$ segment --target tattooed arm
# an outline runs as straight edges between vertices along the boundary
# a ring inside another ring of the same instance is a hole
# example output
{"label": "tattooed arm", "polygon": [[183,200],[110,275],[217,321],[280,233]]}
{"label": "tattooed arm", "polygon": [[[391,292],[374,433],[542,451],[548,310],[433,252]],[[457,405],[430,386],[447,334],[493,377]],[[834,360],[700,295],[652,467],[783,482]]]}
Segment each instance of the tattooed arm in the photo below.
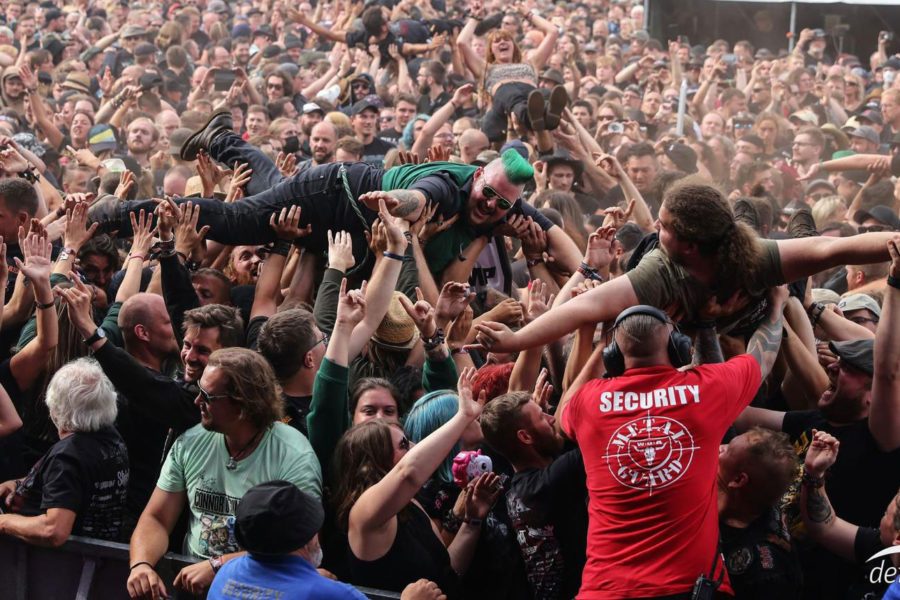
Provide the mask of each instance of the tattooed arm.
{"label": "tattooed arm", "polygon": [[825,474],[830,466],[836,461],[839,445],[838,440],[826,432],[813,430],[813,440],[808,449],[805,460],[800,499],[801,516],[809,537],[830,551],[851,561],[855,561],[855,540],[859,527],[836,516],[825,490],[824,481]]}
{"label": "tattooed arm", "polygon": [[693,365],[721,363],[725,361],[719,341],[716,326],[710,327],[701,327],[697,329],[695,340]]}
{"label": "tattooed arm", "polygon": [[758,328],[747,344],[747,354],[751,355],[760,366],[762,380],[766,379],[771,370],[780,347],[783,328],[783,313],[784,305],[788,297],[787,286],[779,286],[771,290],[768,298],[770,310],[768,316]]}
{"label": "tattooed arm", "polygon": [[387,210],[391,215],[414,223],[419,217],[426,204],[426,197],[422,192],[414,190],[398,189],[390,191],[374,191],[365,193],[359,196],[359,201],[372,210],[379,211],[379,201],[384,201]]}

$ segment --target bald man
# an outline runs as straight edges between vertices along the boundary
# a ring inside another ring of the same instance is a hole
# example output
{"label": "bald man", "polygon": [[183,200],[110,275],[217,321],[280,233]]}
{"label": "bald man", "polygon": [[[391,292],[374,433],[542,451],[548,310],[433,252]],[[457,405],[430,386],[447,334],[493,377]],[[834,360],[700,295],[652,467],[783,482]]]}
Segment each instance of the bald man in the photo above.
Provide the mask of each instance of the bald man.
{"label": "bald man", "polygon": [[[209,238],[230,245],[258,244],[273,241],[276,235],[269,223],[271,216],[295,204],[302,208],[301,227],[312,225],[312,233],[296,241],[306,248],[318,252],[327,250],[327,232],[343,230],[351,234],[357,265],[369,253],[364,234],[377,217],[379,202],[383,200],[389,213],[411,222],[417,221],[428,201],[438,206],[434,220],[443,220],[459,214],[458,223],[431,241],[447,248],[446,252],[439,251],[439,263],[456,259],[460,248],[479,237],[492,235],[495,228],[504,226],[508,216],[519,215],[530,217],[547,231],[550,252],[563,269],[573,272],[580,265],[581,255],[572,239],[530,205],[520,200],[525,183],[533,178],[532,166],[515,151],[509,151],[483,168],[444,162],[399,166],[387,171],[364,163],[334,163],[313,167],[274,184],[268,176],[257,182],[257,164],[273,164],[263,153],[234,133],[230,112],[219,112],[182,146],[182,158],[192,161],[200,150],[205,150],[216,161],[231,165],[236,161],[250,162],[254,175],[247,187],[248,196],[240,202],[227,204],[211,199],[192,199],[201,209],[199,226],[210,225]],[[119,230],[121,236],[131,235],[129,213],[143,209],[150,213],[156,205],[152,200],[128,202],[102,200],[91,207],[89,216],[105,230]],[[433,272],[442,270],[430,261]]]}
{"label": "bald man", "polygon": [[313,157],[298,164],[298,169],[301,172],[313,167],[335,162],[335,154],[337,142],[337,131],[334,125],[328,121],[322,121],[312,127],[309,140],[310,149]]}
{"label": "bald man", "polygon": [[466,164],[471,164],[475,161],[478,154],[485,150],[489,149],[490,143],[486,134],[476,129],[467,129],[460,135],[458,143],[459,147],[459,155],[462,162]]}

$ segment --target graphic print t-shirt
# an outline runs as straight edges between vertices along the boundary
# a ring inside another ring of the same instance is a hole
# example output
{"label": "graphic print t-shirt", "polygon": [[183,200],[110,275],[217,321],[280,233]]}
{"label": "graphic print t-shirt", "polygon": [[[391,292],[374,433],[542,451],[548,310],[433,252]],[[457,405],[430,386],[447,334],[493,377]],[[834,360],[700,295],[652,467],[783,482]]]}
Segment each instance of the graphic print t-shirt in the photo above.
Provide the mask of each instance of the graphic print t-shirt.
{"label": "graphic print t-shirt", "polygon": [[222,434],[205,430],[201,425],[194,426],[177,439],[163,466],[157,486],[168,492],[186,492],[190,509],[189,532],[185,539],[184,552],[204,559],[241,550],[234,536],[235,513],[240,500],[248,489],[258,484],[274,480],[286,480],[308,493],[321,497],[321,474],[318,461],[307,439],[293,427],[277,422],[265,432],[259,444],[249,457],[237,462],[237,469],[231,470],[226,469],[229,459]]}
{"label": "graphic print t-shirt", "polygon": [[[589,526],[586,562],[579,599],[599,599],[666,595],[689,592],[700,573],[708,574],[717,550],[716,477],[719,447],[723,434],[754,396],[760,384],[760,367],[749,355],[741,355],[722,364],[703,365],[680,373],[670,366],[632,369],[617,378],[592,380],[583,386],[569,403],[562,417],[564,430],[576,440],[583,452],[589,499]],[[716,575],[723,565],[718,561]]]}

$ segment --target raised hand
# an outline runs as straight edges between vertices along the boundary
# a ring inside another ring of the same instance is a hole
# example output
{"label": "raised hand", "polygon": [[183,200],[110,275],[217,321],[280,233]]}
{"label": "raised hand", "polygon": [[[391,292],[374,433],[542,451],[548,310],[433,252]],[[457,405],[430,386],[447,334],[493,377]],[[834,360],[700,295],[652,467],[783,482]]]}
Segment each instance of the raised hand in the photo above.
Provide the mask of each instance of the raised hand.
{"label": "raised hand", "polygon": [[467,83],[456,89],[454,93],[451,101],[457,108],[462,106],[471,100],[475,90],[475,86],[471,83]]}
{"label": "raised hand", "polygon": [[328,267],[341,271],[345,273],[354,266],[355,262],[352,246],[352,237],[347,231],[338,231],[335,235],[329,230],[327,231],[328,251]]}
{"label": "raised hand", "polygon": [[460,314],[450,325],[447,335],[447,344],[452,349],[462,349],[469,335],[473,322],[474,312],[471,306],[467,306]]}
{"label": "raised hand", "polygon": [[294,205],[289,208],[286,207],[282,208],[280,214],[273,213],[270,218],[270,227],[275,231],[277,239],[291,241],[298,238],[306,237],[312,233],[312,228],[311,223],[301,229],[299,224],[301,216],[301,209],[299,205]]}
{"label": "raised hand", "polygon": [[611,262],[613,257],[612,252],[612,245],[615,240],[616,228],[608,227],[600,227],[596,231],[589,235],[587,247],[584,257],[584,262],[593,269],[597,270],[607,267]]}
{"label": "raised hand", "polygon": [[437,326],[435,320],[435,309],[426,301],[420,288],[416,287],[416,292],[417,300],[414,305],[406,296],[402,294],[398,296],[399,301],[416,326],[423,338],[433,338],[437,330]]}
{"label": "raised hand", "polygon": [[297,170],[297,158],[295,154],[279,152],[275,161],[276,166],[281,174],[285,177],[289,177],[295,174]]}
{"label": "raised hand", "polygon": [[29,168],[28,161],[15,148],[9,146],[0,152],[0,167],[6,174],[17,174],[25,171]]}
{"label": "raised hand", "polygon": [[228,203],[234,202],[244,197],[245,193],[245,188],[253,175],[248,163],[239,163],[235,168],[231,177],[226,195],[225,202]]}
{"label": "raised hand", "polygon": [[887,244],[891,262],[889,273],[889,276],[895,278],[900,278],[900,236],[894,236]]}
{"label": "raised hand", "polygon": [[486,396],[486,392],[482,390],[477,401],[473,397],[472,387],[477,373],[476,368],[468,367],[461,372],[457,385],[459,409],[457,415],[469,421],[473,421],[480,415],[487,400]]}
{"label": "raised hand", "polygon": [[460,215],[457,213],[448,219],[444,219],[439,216],[439,220],[435,221],[427,222],[418,236],[419,239],[423,246],[429,241],[439,234],[453,226],[458,220]]}
{"label": "raised hand", "polygon": [[822,431],[813,430],[813,439],[807,451],[804,462],[804,468],[805,472],[812,476],[818,477],[822,477],[827,470],[835,463],[839,449],[840,443],[835,437],[826,432]]}
{"label": "raised hand", "polygon": [[68,313],[70,321],[85,338],[91,336],[96,328],[92,314],[92,294],[78,276],[74,274],[69,275],[72,287],[67,288],[55,287],[54,290],[57,295],[62,298],[69,308]]}
{"label": "raised hand", "polygon": [[484,321],[474,325],[477,332],[475,339],[475,343],[465,346],[466,349],[493,352],[504,352],[512,350],[515,334],[508,326],[498,322],[490,321]]}
{"label": "raised hand", "polygon": [[549,248],[549,242],[546,233],[538,223],[534,222],[532,218],[528,217],[528,227],[520,238],[522,243],[522,251],[526,259],[530,259],[534,260],[541,259]]}
{"label": "raised hand", "polygon": [[[176,214],[176,223],[174,231],[176,246],[176,251],[186,255],[190,255],[197,259],[203,252],[205,248],[204,240],[210,228],[209,226],[204,226],[198,230],[198,223],[201,209],[199,205],[195,205],[191,202],[186,202]],[[175,203],[169,200],[171,206]]]}
{"label": "raised hand", "polygon": [[133,212],[129,214],[133,231],[133,238],[129,258],[139,256],[146,260],[152,242],[154,230],[152,226],[153,219],[151,214],[146,214],[142,208],[137,217]]}
{"label": "raised hand", "polygon": [[365,292],[367,284],[364,280],[360,289],[347,291],[347,279],[343,278],[341,284],[336,316],[336,324],[345,325],[351,329],[363,320],[366,314],[366,305]]}
{"label": "raised hand", "polygon": [[49,279],[52,268],[51,253],[51,244],[47,237],[46,232],[32,232],[25,236],[24,228],[20,227],[18,239],[20,248],[25,259],[24,262],[15,256],[14,261],[18,270],[32,281],[46,283],[49,287]]}
{"label": "raised hand", "polygon": [[410,225],[410,232],[421,241],[421,236],[426,226],[436,212],[437,208],[437,204],[429,201],[426,205],[418,219]]}
{"label": "raised hand", "polygon": [[524,317],[524,310],[522,304],[516,300],[511,298],[506,298],[488,311],[490,318],[509,325],[515,325],[520,323]]}
{"label": "raised hand", "polygon": [[553,392],[553,385],[548,381],[549,373],[546,368],[542,368],[539,374],[534,387],[532,395],[532,400],[540,406],[542,410],[547,411],[549,400]]}
{"label": "raised hand", "polygon": [[451,152],[448,148],[441,146],[431,146],[426,151],[426,159],[424,162],[428,163],[439,162],[446,162],[449,160]]}
{"label": "raised hand", "polygon": [[79,202],[73,209],[67,209],[66,214],[66,226],[64,236],[64,247],[77,252],[86,242],[92,238],[99,225],[98,223],[94,223],[89,227],[87,227],[87,215],[88,207],[86,203]]}
{"label": "raised hand", "polygon": [[388,240],[388,250],[398,254],[403,254],[406,250],[408,244],[405,235],[409,230],[410,222],[399,217],[395,217],[389,213],[385,202],[382,197],[379,201],[379,218],[384,225]]}
{"label": "raised hand", "polygon": [[499,498],[502,491],[500,476],[495,473],[489,472],[482,474],[467,485],[465,503],[465,513],[466,519],[482,519],[486,518],[490,510]]}
{"label": "raised hand", "polygon": [[440,292],[435,308],[435,318],[438,326],[443,328],[449,323],[456,320],[471,303],[476,296],[467,283],[448,281],[443,286]]}
{"label": "raised hand", "polygon": [[129,170],[121,171],[119,183],[114,193],[114,194],[120,201],[126,199],[129,193],[135,184],[134,174]]}
{"label": "raised hand", "polygon": [[399,205],[399,200],[390,195],[388,192],[382,191],[371,191],[360,195],[358,201],[371,210],[376,211],[380,211],[380,203],[383,201],[388,211],[396,209]]}
{"label": "raised hand", "polygon": [[529,284],[524,317],[526,322],[531,322],[550,310],[553,302],[554,295],[551,294],[548,299],[545,295],[546,285],[539,279],[534,279]]}

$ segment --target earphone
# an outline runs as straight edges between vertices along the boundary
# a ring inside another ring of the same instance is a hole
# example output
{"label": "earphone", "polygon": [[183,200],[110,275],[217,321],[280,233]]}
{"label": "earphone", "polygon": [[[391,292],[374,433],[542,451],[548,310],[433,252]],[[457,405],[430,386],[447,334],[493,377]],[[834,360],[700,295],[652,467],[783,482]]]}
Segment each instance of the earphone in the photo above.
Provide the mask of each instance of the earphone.
{"label": "earphone", "polygon": [[665,324],[673,324],[673,331],[669,334],[667,349],[670,362],[675,368],[679,368],[690,363],[692,343],[690,337],[680,332],[677,327],[664,312],[654,307],[646,305],[637,305],[622,312],[615,320],[613,330],[613,337],[610,343],[602,352],[602,359],[606,370],[605,377],[615,377],[623,374],[625,370],[625,361],[624,356],[615,339],[615,331],[624,320],[635,315],[644,315],[652,317]]}

